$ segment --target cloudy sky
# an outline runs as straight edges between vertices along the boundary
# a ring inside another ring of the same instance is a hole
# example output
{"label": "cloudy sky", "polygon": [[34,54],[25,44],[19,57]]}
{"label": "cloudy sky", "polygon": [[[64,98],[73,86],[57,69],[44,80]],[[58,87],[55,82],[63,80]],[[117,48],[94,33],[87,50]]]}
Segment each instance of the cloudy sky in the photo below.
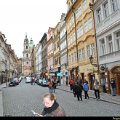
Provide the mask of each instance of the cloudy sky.
{"label": "cloudy sky", "polygon": [[45,32],[47,32],[48,28],[51,27],[55,27],[57,23],[60,19],[62,13],[66,13],[67,11],[67,9],[66,0],[0,0],[0,31],[5,35],[7,39],[7,43],[11,44],[12,48],[13,49],[14,49],[16,54],[18,57],[22,57],[23,45],[24,39],[27,32],[28,39],[33,39],[35,44],[36,45],[39,41],[44,33]]}

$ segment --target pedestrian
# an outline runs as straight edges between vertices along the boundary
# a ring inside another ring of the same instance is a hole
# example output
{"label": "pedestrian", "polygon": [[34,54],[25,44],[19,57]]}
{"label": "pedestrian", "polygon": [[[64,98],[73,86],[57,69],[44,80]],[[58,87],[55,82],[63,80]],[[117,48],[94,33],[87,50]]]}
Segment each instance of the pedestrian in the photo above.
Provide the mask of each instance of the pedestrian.
{"label": "pedestrian", "polygon": [[31,81],[31,85],[35,84],[34,81],[35,78],[32,76]]}
{"label": "pedestrian", "polygon": [[97,100],[100,99],[100,89],[99,91],[100,87],[99,82],[98,83],[97,79],[95,79],[94,86],[94,93]]}
{"label": "pedestrian", "polygon": [[82,102],[82,85],[79,85],[78,82],[75,86],[75,93],[79,102],[80,98]]}
{"label": "pedestrian", "polygon": [[112,78],[111,81],[112,92],[112,96],[116,96],[116,82],[114,78]]}
{"label": "pedestrian", "polygon": [[71,79],[69,80],[70,90],[72,90],[72,84],[75,82]]}
{"label": "pedestrian", "polygon": [[56,85],[55,81],[53,79],[52,83],[52,87],[53,93],[55,93]]}
{"label": "pedestrian", "polygon": [[53,93],[53,83],[50,78],[48,83],[49,93]]}
{"label": "pedestrian", "polygon": [[72,88],[74,97],[76,97],[75,88],[76,90],[76,84],[78,83],[74,82],[72,85],[71,90]]}
{"label": "pedestrian", "polygon": [[89,91],[89,86],[87,81],[85,81],[83,85],[83,87],[85,98],[86,100],[88,98],[89,100],[88,89]]}
{"label": "pedestrian", "polygon": [[102,83],[103,92],[106,93],[107,93],[106,86],[106,82],[105,78],[103,78],[101,79]]}
{"label": "pedestrian", "polygon": [[67,115],[66,114],[64,110],[59,104],[56,100],[56,95],[52,93],[48,93],[50,94],[45,94],[43,98],[43,102],[44,106],[42,113],[41,114],[44,118],[45,116],[48,117],[61,117],[59,116],[63,117]]}

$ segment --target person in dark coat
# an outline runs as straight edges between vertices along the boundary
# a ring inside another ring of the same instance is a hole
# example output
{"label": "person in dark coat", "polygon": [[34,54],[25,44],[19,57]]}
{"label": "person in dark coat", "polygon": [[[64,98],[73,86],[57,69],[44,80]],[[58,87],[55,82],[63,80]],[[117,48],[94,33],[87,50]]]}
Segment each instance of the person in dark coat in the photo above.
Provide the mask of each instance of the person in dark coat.
{"label": "person in dark coat", "polygon": [[115,79],[112,78],[111,81],[112,92],[112,96],[116,96],[116,83]]}
{"label": "person in dark coat", "polygon": [[75,90],[76,88],[76,82],[74,82],[71,87],[71,90],[73,90],[73,94],[75,98],[76,96]]}
{"label": "person in dark coat", "polygon": [[56,98],[55,94],[51,93],[44,95],[43,102],[43,103],[45,107],[44,107],[42,112],[41,115],[41,116],[46,117],[57,117],[62,116],[60,117],[66,116],[66,114],[64,110],[59,104],[56,100]]}
{"label": "person in dark coat", "polygon": [[82,102],[82,85],[80,84],[79,86],[78,82],[75,86],[75,93],[79,102],[80,98]]}

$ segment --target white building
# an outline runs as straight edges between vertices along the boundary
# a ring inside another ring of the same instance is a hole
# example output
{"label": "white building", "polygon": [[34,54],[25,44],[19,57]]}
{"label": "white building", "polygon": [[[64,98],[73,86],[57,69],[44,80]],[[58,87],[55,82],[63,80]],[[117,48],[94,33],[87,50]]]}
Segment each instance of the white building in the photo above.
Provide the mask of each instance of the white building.
{"label": "white building", "polygon": [[99,64],[101,73],[100,76],[102,81],[101,82],[101,83],[105,83],[106,87],[106,89],[110,90],[110,80],[112,77],[116,79],[117,89],[117,94],[120,94],[120,88],[119,90],[120,82],[120,0],[94,0],[93,8],[95,21],[96,35],[97,40],[97,44],[99,60]]}
{"label": "white building", "polygon": [[42,71],[42,46],[40,42],[39,42],[36,47],[36,73],[39,78]]}

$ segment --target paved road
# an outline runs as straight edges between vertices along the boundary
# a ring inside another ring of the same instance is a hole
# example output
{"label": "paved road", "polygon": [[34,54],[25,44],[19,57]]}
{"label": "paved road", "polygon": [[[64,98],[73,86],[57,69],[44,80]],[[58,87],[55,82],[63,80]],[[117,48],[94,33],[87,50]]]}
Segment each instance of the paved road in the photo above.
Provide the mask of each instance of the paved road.
{"label": "paved road", "polygon": [[[4,115],[17,116],[32,116],[31,110],[33,109],[34,110],[37,112],[41,112],[43,107],[42,100],[43,95],[48,92],[48,88],[47,87],[43,87],[36,85],[26,84],[25,81],[22,81],[19,86],[13,87],[3,88],[3,106],[4,110],[3,113]],[[68,92],[67,92],[57,89],[56,91],[57,99],[60,105],[65,109],[67,116],[120,116],[120,105],[113,104],[104,102],[105,101],[98,101],[92,98],[91,98],[88,100],[87,100],[83,98],[83,101],[77,101],[77,99],[73,97],[73,94]]]}

